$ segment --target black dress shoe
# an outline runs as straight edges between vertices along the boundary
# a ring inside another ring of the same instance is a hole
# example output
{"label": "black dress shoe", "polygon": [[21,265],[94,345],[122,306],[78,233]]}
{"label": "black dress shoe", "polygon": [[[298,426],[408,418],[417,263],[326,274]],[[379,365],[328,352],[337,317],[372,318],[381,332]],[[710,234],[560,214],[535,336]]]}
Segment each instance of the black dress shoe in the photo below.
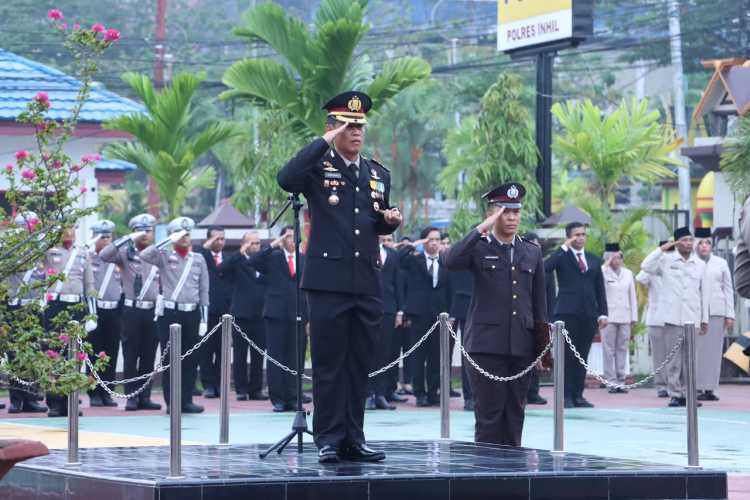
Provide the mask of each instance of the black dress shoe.
{"label": "black dress shoe", "polygon": [[417,396],[416,399],[416,406],[419,407],[427,407],[431,405],[428,401],[427,396]]}
{"label": "black dress shoe", "polygon": [[702,401],[719,401],[719,398],[712,392],[714,391],[705,391],[703,392],[697,396],[697,400]]}
{"label": "black dress shoe", "polygon": [[[15,414],[22,413],[23,409],[23,405],[22,403],[18,404],[11,401],[10,405],[8,408],[8,413],[11,414]],[[4,403],[0,403],[0,409],[6,408],[5,407]]]}
{"label": "black dress shoe", "polygon": [[336,447],[330,445],[326,445],[319,450],[319,463],[324,464],[336,464],[341,461],[338,450]]}
{"label": "black dress shoe", "polygon": [[475,404],[473,399],[469,399],[464,401],[464,411],[472,411],[472,413],[475,409]]}
{"label": "black dress shoe", "polygon": [[6,407],[4,403],[0,403],[0,410],[2,409],[6,409],[4,408]]}
{"label": "black dress shoe", "polygon": [[354,444],[347,447],[345,454],[346,459],[355,461],[372,462],[381,461],[385,459],[385,453],[381,451],[376,451],[371,449],[364,444]]}
{"label": "black dress shoe", "polygon": [[112,397],[108,394],[101,396],[101,399],[104,407],[116,407],[119,405],[111,398]]}
{"label": "black dress shoe", "polygon": [[187,414],[196,414],[201,413],[204,411],[204,407],[191,402],[192,403],[187,403],[182,405],[182,413]]}
{"label": "black dress shoe", "polygon": [[22,406],[22,411],[29,413],[46,413],[48,410],[47,406],[39,403],[33,399],[29,399],[24,402]]}
{"label": "black dress shoe", "polygon": [[376,410],[377,408],[376,402],[374,397],[368,397],[365,404],[365,410]]}
{"label": "black dress shoe", "polygon": [[139,401],[135,398],[129,398],[126,403],[125,407],[125,411],[137,411],[139,406]]}
{"label": "black dress shoe", "polygon": [[385,399],[389,402],[403,403],[408,401],[408,398],[401,396],[395,392],[394,392],[389,395],[385,395]]}
{"label": "black dress shoe", "polygon": [[217,388],[213,386],[207,386],[203,392],[203,397],[207,398],[208,399],[214,399],[219,397],[219,394]]}
{"label": "black dress shoe", "polygon": [[202,391],[196,388],[193,388],[192,392],[192,396],[197,397],[202,396]]}
{"label": "black dress shoe", "polygon": [[547,404],[548,401],[544,398],[539,395],[540,394],[536,394],[528,398],[527,402],[528,404],[537,405],[543,405]]}
{"label": "black dress shoe", "polygon": [[450,398],[456,398],[461,397],[461,393],[452,389],[450,391]]}
{"label": "black dress shoe", "polygon": [[434,395],[428,395],[427,397],[427,401],[430,406],[440,406],[440,399],[438,396]]}
{"label": "black dress shoe", "polygon": [[103,407],[104,403],[99,395],[93,395],[91,396],[90,397],[90,406],[93,407]]}
{"label": "black dress shoe", "polygon": [[147,410],[161,410],[162,407],[161,404],[156,403],[151,400],[147,398],[139,400],[137,407],[138,409]]}
{"label": "black dress shoe", "polygon": [[[249,400],[256,400],[261,401],[268,400],[269,396],[265,393],[261,391],[259,391],[254,393],[250,393],[248,396]],[[304,402],[304,397],[303,400]]]}
{"label": "black dress shoe", "polygon": [[661,398],[665,398],[669,397],[668,392],[665,390],[659,390],[657,393],[657,397]]}
{"label": "black dress shoe", "polygon": [[575,408],[576,406],[572,398],[565,398],[564,401],[564,408]]}
{"label": "black dress shoe", "polygon": [[669,403],[668,402],[668,407],[677,407],[684,406],[681,402],[681,398],[675,397],[671,397]]}
{"label": "black dress shoe", "polygon": [[575,398],[574,401],[575,407],[582,408],[592,408],[595,406],[594,405],[582,397],[578,397],[580,398]]}
{"label": "black dress shoe", "polygon": [[243,393],[238,393],[236,397],[237,401],[247,401],[248,399],[248,395]]}
{"label": "black dress shoe", "polygon": [[395,410],[397,406],[391,405],[387,402],[387,401],[384,396],[377,396],[374,400],[375,405],[377,409],[386,410]]}
{"label": "black dress shoe", "polygon": [[281,403],[273,403],[272,407],[272,411],[278,413],[286,411],[286,407],[285,404]]}

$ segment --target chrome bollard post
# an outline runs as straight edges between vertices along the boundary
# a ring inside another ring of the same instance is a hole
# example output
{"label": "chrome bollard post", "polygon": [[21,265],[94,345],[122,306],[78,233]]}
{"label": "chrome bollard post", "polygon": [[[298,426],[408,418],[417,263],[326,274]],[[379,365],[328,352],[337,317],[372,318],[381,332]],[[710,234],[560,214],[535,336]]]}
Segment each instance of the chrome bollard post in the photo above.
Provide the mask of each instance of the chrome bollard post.
{"label": "chrome bollard post", "polygon": [[219,445],[229,445],[229,398],[231,374],[232,322],[234,318],[228,314],[222,315],[221,344],[221,368],[220,391],[220,428]]}
{"label": "chrome bollard post", "polygon": [[[68,409],[68,458],[65,467],[76,467],[80,465],[79,456],[79,391],[75,390],[69,394],[67,403]],[[69,359],[74,361],[80,370],[80,366],[77,360],[78,346],[78,336],[74,334],[69,336],[68,347],[68,353]]]}
{"label": "chrome bollard post", "polygon": [[553,453],[560,453],[564,452],[564,380],[565,358],[565,339],[563,335],[564,322],[560,321],[555,321],[554,326],[553,352],[554,357],[554,432]]}
{"label": "chrome bollard post", "polygon": [[686,368],[687,430],[688,464],[688,468],[700,468],[699,461],[698,432],[698,422],[696,396],[696,366],[695,345],[696,325],[691,322],[686,322],[684,326],[685,330],[685,342],[686,355],[682,358],[687,364]]}
{"label": "chrome bollard post", "polygon": [[450,439],[450,391],[451,379],[450,340],[450,335],[448,331],[448,322],[449,314],[444,312],[439,314],[440,340],[440,364],[441,368],[440,391],[441,436],[442,439]]}
{"label": "chrome bollard post", "polygon": [[170,342],[170,367],[169,372],[170,384],[170,470],[168,478],[173,479],[178,479],[183,477],[181,473],[181,426],[182,380],[181,375],[182,371],[181,362],[182,346],[181,348],[182,333],[180,324],[170,324],[169,328]]}

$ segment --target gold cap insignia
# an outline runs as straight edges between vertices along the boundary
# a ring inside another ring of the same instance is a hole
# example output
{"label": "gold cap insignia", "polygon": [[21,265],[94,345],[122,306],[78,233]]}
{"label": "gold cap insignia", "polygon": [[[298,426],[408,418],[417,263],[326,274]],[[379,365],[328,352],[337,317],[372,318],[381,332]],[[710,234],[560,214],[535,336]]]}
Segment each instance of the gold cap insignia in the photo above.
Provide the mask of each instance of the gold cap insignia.
{"label": "gold cap insignia", "polygon": [[359,97],[358,96],[354,96],[348,101],[347,106],[347,108],[352,112],[359,112],[362,108],[362,103]]}

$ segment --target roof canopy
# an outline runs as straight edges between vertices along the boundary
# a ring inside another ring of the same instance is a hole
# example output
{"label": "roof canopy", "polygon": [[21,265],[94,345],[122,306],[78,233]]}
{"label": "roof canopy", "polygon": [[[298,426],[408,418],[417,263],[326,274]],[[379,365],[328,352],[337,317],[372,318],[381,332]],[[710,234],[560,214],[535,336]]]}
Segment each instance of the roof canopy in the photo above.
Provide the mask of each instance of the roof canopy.
{"label": "roof canopy", "polygon": [[727,59],[703,61],[704,68],[714,68],[714,73],[706,88],[700,101],[694,112],[693,119],[698,120],[706,114],[715,111],[727,114],[736,114],[741,116],[750,111],[750,60],[736,58],[734,59]]}
{"label": "roof canopy", "polygon": [[577,207],[570,205],[568,205],[558,212],[551,215],[545,220],[541,224],[542,227],[554,227],[567,224],[573,222],[580,222],[586,224],[591,224],[591,219],[590,215]]}
{"label": "roof canopy", "polygon": [[197,224],[197,227],[206,227],[216,225],[226,228],[251,228],[255,226],[254,220],[241,213],[227,201],[225,201],[207,216]]}
{"label": "roof canopy", "polygon": [[[53,119],[63,119],[69,116],[81,85],[80,81],[56,69],[25,58],[4,50],[0,49],[0,121],[14,121],[19,114],[26,110],[27,103],[39,92],[47,92],[52,105],[46,116]],[[96,83],[81,112],[80,123],[101,123],[127,113],[142,112],[146,109],[136,102],[106,90],[102,85]]]}

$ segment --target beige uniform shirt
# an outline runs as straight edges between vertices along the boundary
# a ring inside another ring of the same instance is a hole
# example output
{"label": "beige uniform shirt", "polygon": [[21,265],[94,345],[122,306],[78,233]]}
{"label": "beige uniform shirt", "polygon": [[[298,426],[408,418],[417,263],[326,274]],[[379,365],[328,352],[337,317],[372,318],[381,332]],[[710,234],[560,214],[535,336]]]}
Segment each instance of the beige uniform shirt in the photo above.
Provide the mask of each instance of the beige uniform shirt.
{"label": "beige uniform shirt", "polygon": [[659,294],[661,290],[661,278],[659,275],[647,273],[641,270],[635,277],[636,281],[648,288],[648,298],[645,313],[645,322],[647,326],[660,327],[664,327],[664,322],[660,315],[658,310],[659,302]]}
{"label": "beige uniform shirt", "polygon": [[[126,246],[118,249],[113,243],[104,248],[99,254],[103,261],[117,264],[121,269],[122,288],[126,299],[132,300],[141,300],[151,302],[155,301],[159,293],[159,271],[157,267],[144,261],[137,251],[129,259],[128,254],[128,247]],[[139,275],[140,279],[141,292],[136,292],[135,284]],[[154,269],[153,278],[150,283],[147,290],[143,291],[147,283],[148,278]],[[138,299],[138,295],[142,292],[142,298]]]}
{"label": "beige uniform shirt", "polygon": [[94,279],[92,269],[85,249],[79,247],[77,251],[75,246],[69,249],[60,246],[54,247],[47,251],[44,262],[46,271],[51,271],[56,274],[63,273],[70,258],[74,254],[74,260],[68,272],[62,285],[59,289],[57,283],[53,284],[47,291],[51,293],[55,293],[76,295],[95,296]]}
{"label": "beige uniform shirt", "polygon": [[734,319],[735,315],[734,290],[731,274],[726,260],[712,254],[706,264],[706,280],[707,290],[708,312],[709,316],[719,316]]}
{"label": "beige uniform shirt", "polygon": [[608,308],[608,322],[613,323],[627,324],[638,321],[638,308],[633,273],[624,267],[620,267],[620,273],[618,274],[608,266],[603,266],[602,269]]}
{"label": "beige uniform shirt", "polygon": [[[140,256],[142,260],[158,267],[160,273],[162,294],[165,301],[174,301],[178,303],[197,303],[203,306],[209,306],[209,277],[207,265],[203,256],[198,253],[190,252],[184,257],[180,256],[174,249],[160,249],[153,245],[141,251]],[[177,297],[172,296],[191,254],[193,258],[192,264],[184,284]]]}
{"label": "beige uniform shirt", "polygon": [[[122,294],[121,274],[120,268],[117,264],[104,261],[101,256],[101,253],[96,253],[96,251],[90,251],[89,256],[94,277],[96,298],[105,301],[119,301]],[[102,288],[108,273],[110,275],[109,280],[105,289]]]}

